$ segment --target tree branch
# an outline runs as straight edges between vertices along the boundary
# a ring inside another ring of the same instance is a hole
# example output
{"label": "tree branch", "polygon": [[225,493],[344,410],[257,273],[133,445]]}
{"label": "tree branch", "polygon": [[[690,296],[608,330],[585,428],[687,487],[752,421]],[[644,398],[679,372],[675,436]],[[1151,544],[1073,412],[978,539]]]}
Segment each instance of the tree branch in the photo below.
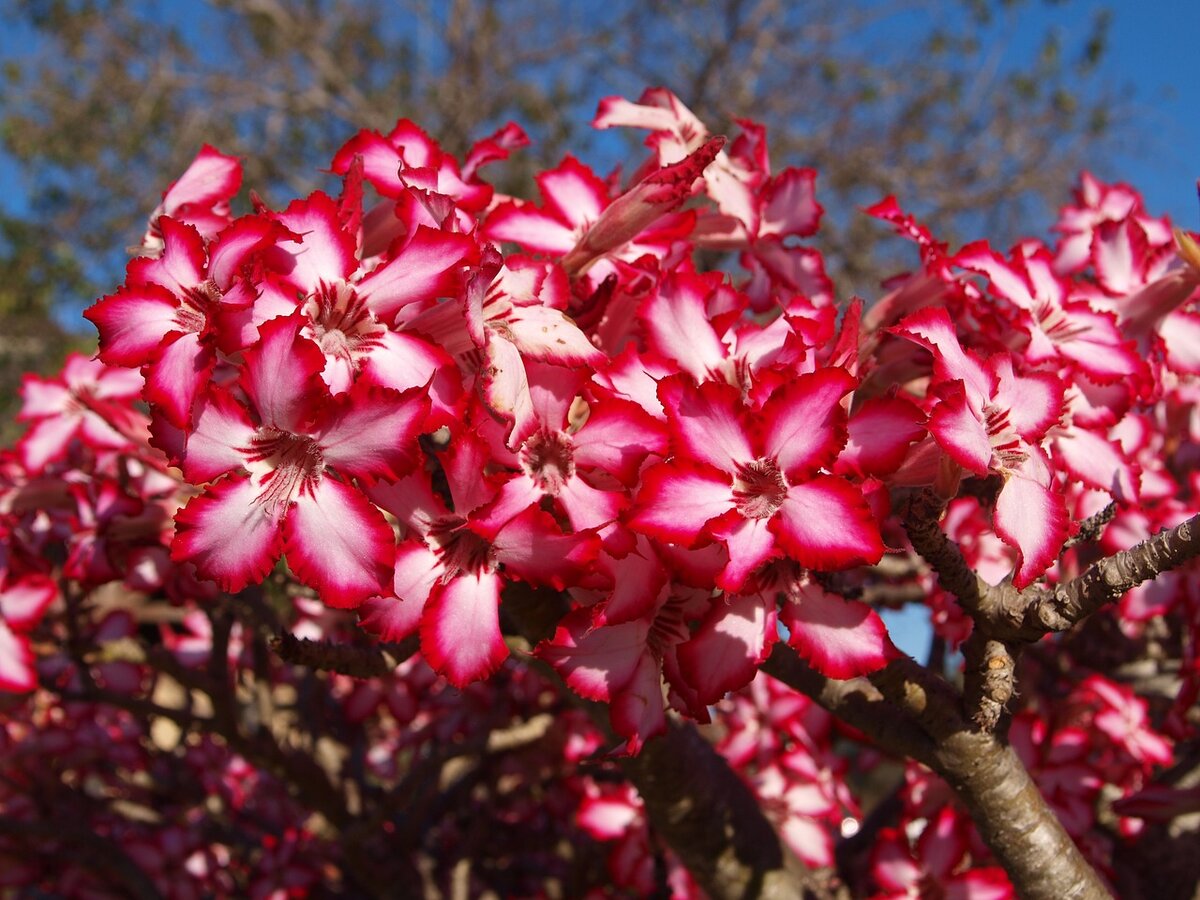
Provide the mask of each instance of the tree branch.
{"label": "tree branch", "polygon": [[[832,872],[809,870],[781,841],[752,791],[691,724],[669,720],[667,734],[647,741],[639,755],[620,760],[622,768],[642,797],[651,825],[677,855],[705,891],[713,898],[751,898],[834,897],[839,895]],[[513,583],[505,589],[502,612],[531,645],[553,634],[554,625],[567,609],[561,594]],[[603,729],[609,730],[607,706],[590,703],[584,705]],[[566,696],[575,696],[552,669],[543,670]]]}
{"label": "tree branch", "polygon": [[[1117,601],[1126,591],[1164,572],[1178,568],[1200,554],[1200,515],[1197,515],[1130,548],[1098,561],[1078,577],[1049,591],[1023,592],[1024,608],[1019,610],[1004,609],[1009,622],[1016,626],[1018,638],[1028,641],[1037,640],[1046,633],[1065,631],[1106,605]],[[1011,618],[1013,613],[1019,613],[1019,618]]]}
{"label": "tree branch", "polygon": [[1110,896],[1105,886],[1079,852],[1012,749],[1002,744],[993,734],[977,731],[964,715],[961,695],[950,685],[905,656],[871,676],[870,680],[887,703],[869,697],[869,692],[856,685],[851,695],[861,699],[847,702],[832,681],[814,672],[786,645],[778,644],[764,670],[805,694],[876,741],[882,748],[916,758],[946,780],[968,808],[986,844],[1007,872],[1020,896],[1037,900],[1096,900]]}
{"label": "tree branch", "polygon": [[419,641],[415,636],[396,644],[381,644],[373,646],[359,646],[329,641],[318,641],[305,638],[298,638],[290,632],[284,631],[270,639],[269,646],[282,660],[291,664],[323,671],[329,671],[362,679],[371,678],[388,674],[417,651]]}

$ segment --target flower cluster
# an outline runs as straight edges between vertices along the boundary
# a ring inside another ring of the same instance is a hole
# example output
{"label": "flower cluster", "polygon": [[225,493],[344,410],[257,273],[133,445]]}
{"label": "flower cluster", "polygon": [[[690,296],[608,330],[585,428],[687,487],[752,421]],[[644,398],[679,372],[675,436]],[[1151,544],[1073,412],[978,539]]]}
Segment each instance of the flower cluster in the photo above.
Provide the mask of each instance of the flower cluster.
{"label": "flower cluster", "polygon": [[[665,706],[704,720],[707,706],[748,682],[780,633],[824,674],[843,679],[882,667],[896,652],[872,608],[849,598],[896,540],[892,505],[907,491],[926,486],[950,499],[963,481],[996,479],[984,509],[1018,589],[1053,571],[1074,522],[1111,501],[1139,510],[1153,492],[1153,451],[1133,447],[1138,417],[1172,403],[1192,365],[1188,304],[1200,283],[1194,242],[1144,213],[1136,194],[1087,179],[1061,220],[1058,248],[1027,240],[1005,255],[977,242],[953,254],[890,198],[869,211],[920,244],[923,266],[867,312],[856,302],[839,322],[820,254],[801,242],[820,226],[813,171],[770,168],[763,128],[750,124],[728,145],[666,91],[651,90],[636,103],[614,98],[600,105],[596,126],[646,128],[652,156],[624,188],[571,157],[537,177],[540,203],[495,194],[482,173],[525,142],[514,125],[477,144],[461,164],[410,122],[353,137],[331,163],[341,187],[233,219],[229,204],[241,182],[238,162],[207,147],[166,194],[123,284],[86,312],[101,334],[96,388],[30,392],[26,416],[44,416],[21,445],[26,465],[37,469],[71,439],[114,449],[137,427],[128,411],[105,418],[103,405],[143,377],[153,443],[196,492],[176,514],[170,557],[230,593],[260,582],[280,560],[331,607],[358,609],[363,629],[389,642],[419,633],[424,656],[457,686],[488,677],[508,654],[498,610],[504,586],[514,581],[567,592],[572,608],[539,652],[582,696],[607,702],[631,750],[663,728]],[[743,276],[697,270],[694,249],[738,250]],[[866,571],[838,589],[820,573]]]}
{"label": "flower cluster", "polygon": [[[505,772],[531,793],[489,800],[514,821],[536,821],[537,765],[571,774],[544,794],[579,834],[610,842],[610,878],[635,892],[699,890],[646,824],[638,794],[620,777],[579,774],[607,751],[634,755],[676,715],[721,725],[717,744],[797,856],[816,868],[836,865],[836,847],[863,818],[835,744],[861,737],[758,671],[781,642],[828,680],[871,675],[899,657],[877,608],[917,600],[930,606],[937,639],[954,649],[969,638],[973,622],[910,543],[906,513],[916,496],[937,499],[940,529],[983,582],[1013,590],[1068,582],[1100,554],[1124,549],[1199,512],[1200,249],[1194,236],[1148,214],[1135,191],[1084,176],[1050,243],[1027,239],[1004,251],[978,241],[953,251],[890,197],[866,211],[918,246],[918,269],[890,280],[882,298],[839,305],[813,238],[823,218],[811,169],[771,167],[764,128],[745,120],[733,141],[714,134],[667,90],[602,101],[594,125],[645,130],[649,156],[627,179],[599,174],[572,156],[537,176],[537,201],[499,194],[484,176],[527,142],[510,124],[456,159],[410,121],[352,136],[329,165],[337,185],[273,209],[257,197],[235,217],[241,164],[207,146],[163,196],[121,284],[85,313],[100,333],[97,358],[71,357],[57,377],[26,379],[21,440],[0,457],[0,689],[31,696],[6,731],[5,770],[27,777],[17,757],[51,751],[28,736],[39,728],[82,729],[88,754],[103,740],[148,772],[147,743],[163,748],[134,712],[182,723],[232,722],[228,709],[166,703],[159,691],[252,691],[292,698],[308,689],[297,672],[264,663],[266,632],[384,648],[419,646],[421,654],[369,683],[331,678],[329,697],[361,783],[399,785],[436,739],[492,740],[478,721],[555,716],[556,745]],[[1192,732],[1191,708],[1200,689],[1196,573],[1185,566],[1125,594],[1108,645],[1071,638],[1056,646],[1080,668],[1073,680],[1053,671],[1037,644],[1031,665],[1069,712],[1038,697],[1014,703],[1013,742],[1078,842],[1101,826],[1104,787],[1146,807],[1149,777]],[[258,734],[224,748],[200,741],[179,751],[230,812],[229,833],[213,840],[186,803],[157,837],[94,817],[97,832],[125,844],[152,881],[179,866],[206,874],[226,870],[234,832],[266,830],[250,865],[199,879],[208,891],[299,889],[327,880],[316,861],[336,856],[275,778],[292,757]],[[997,897],[1009,890],[960,813],[922,806],[915,787],[904,795],[903,827],[883,829],[870,861],[880,896],[908,896],[930,880]],[[1152,709],[1127,686],[1096,673],[1150,645],[1178,660],[1176,696]],[[611,717],[611,739],[510,659],[513,645]],[[36,818],[18,792],[0,799],[12,819]],[[68,758],[69,780],[93,778],[87,762]],[[1112,816],[1122,837],[1137,835],[1131,817]],[[152,808],[145,784],[119,788]],[[34,884],[45,875],[22,868],[11,884]],[[131,612],[152,598],[154,616]]]}

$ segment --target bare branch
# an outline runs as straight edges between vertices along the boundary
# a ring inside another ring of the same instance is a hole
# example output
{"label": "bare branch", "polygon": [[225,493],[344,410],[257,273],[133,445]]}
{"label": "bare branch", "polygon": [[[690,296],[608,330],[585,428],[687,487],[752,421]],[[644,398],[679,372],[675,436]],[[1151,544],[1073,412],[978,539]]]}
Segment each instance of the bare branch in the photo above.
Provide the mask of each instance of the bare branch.
{"label": "bare branch", "polygon": [[295,637],[292,633],[285,631],[270,640],[270,648],[286,662],[318,670],[335,672],[357,678],[371,678],[388,674],[417,651],[419,640],[414,636],[398,644],[381,644],[373,646],[360,646],[330,641],[321,641]]}
{"label": "bare branch", "polygon": [[1107,890],[1066,833],[1014,752],[990,733],[978,731],[964,716],[962,698],[954,688],[906,657],[890,664],[869,679],[887,703],[874,699],[859,686],[851,690],[861,699],[848,701],[829,680],[811,670],[788,646],[778,644],[764,670],[816,700],[836,715],[861,730],[886,749],[911,756],[929,766],[953,787],[971,814],[983,838],[1011,878],[1020,896],[1047,900],[1109,897]]}

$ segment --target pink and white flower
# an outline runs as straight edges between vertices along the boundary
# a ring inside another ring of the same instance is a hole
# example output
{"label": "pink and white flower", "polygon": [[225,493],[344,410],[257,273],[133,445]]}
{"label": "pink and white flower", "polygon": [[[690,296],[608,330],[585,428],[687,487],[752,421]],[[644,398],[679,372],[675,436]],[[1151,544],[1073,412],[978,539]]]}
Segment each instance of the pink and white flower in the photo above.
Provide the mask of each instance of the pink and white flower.
{"label": "pink and white flower", "polygon": [[418,430],[428,411],[428,401],[418,390],[403,394],[359,384],[337,400],[329,398],[319,377],[326,360],[317,345],[302,335],[305,319],[298,314],[264,323],[261,340],[244,354],[244,398],[228,388],[215,388],[202,400],[181,466],[192,483],[214,482],[177,514],[172,558],[178,562],[194,562],[200,572],[231,593],[262,579],[284,551],[294,573],[332,606],[354,607],[367,597],[390,591],[392,532],[381,514],[350,479],[399,478],[414,465]]}

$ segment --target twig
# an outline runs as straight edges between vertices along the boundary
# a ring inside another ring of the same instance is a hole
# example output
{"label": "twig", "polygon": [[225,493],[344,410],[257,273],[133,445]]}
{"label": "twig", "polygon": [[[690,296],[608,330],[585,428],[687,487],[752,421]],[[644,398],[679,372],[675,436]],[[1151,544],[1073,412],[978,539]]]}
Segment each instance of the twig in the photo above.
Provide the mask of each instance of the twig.
{"label": "twig", "polygon": [[305,638],[298,638],[285,630],[270,640],[269,646],[284,662],[321,671],[328,671],[363,679],[389,674],[417,651],[419,639],[415,635],[397,644],[380,644],[373,646],[352,645],[333,641],[318,641]]}

